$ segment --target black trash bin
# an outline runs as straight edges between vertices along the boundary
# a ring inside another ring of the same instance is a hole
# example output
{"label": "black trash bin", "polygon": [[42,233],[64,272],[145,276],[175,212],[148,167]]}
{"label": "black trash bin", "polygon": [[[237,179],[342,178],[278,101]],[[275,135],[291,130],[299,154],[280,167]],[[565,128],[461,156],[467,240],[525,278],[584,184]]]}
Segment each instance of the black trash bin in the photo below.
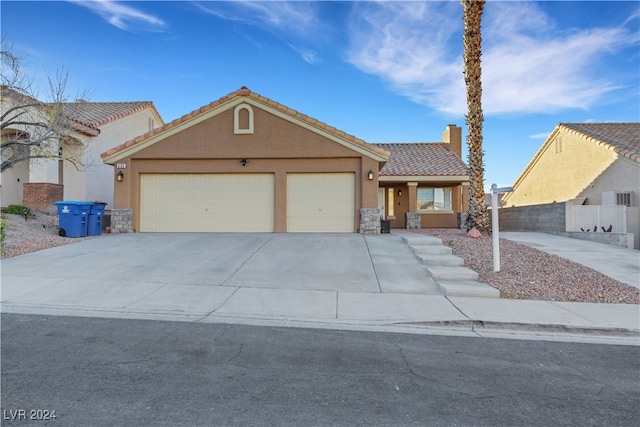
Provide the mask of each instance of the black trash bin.
{"label": "black trash bin", "polygon": [[389,234],[390,232],[390,221],[388,220],[381,220],[381,234]]}

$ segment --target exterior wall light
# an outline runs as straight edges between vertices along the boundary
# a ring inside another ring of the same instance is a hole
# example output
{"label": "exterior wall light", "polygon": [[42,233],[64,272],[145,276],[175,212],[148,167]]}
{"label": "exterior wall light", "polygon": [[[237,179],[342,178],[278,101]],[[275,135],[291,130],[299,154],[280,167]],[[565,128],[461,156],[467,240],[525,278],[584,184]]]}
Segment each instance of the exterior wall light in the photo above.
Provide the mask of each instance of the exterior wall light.
{"label": "exterior wall light", "polygon": [[116,178],[118,182],[122,182],[124,178],[124,173],[121,171],[119,171],[116,176]]}
{"label": "exterior wall light", "polygon": [[374,175],[372,170],[369,170],[368,173],[368,178],[369,180],[373,180],[374,179]]}
{"label": "exterior wall light", "polygon": [[398,190],[397,194],[399,198],[400,197],[402,196],[402,190]]}
{"label": "exterior wall light", "polygon": [[242,166],[246,166],[249,161],[248,159],[241,159],[240,162],[242,165]]}

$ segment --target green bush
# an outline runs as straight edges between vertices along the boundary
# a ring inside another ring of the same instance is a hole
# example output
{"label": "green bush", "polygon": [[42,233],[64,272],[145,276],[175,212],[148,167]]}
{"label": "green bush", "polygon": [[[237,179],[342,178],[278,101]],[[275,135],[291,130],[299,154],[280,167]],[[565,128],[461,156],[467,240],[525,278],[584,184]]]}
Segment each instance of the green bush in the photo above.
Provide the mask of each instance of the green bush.
{"label": "green bush", "polygon": [[10,205],[5,208],[3,208],[2,212],[9,214],[22,215],[26,214],[25,213],[25,209],[27,215],[32,215],[31,210],[27,207],[20,205]]}
{"label": "green bush", "polygon": [[8,223],[6,219],[2,218],[1,220],[0,218],[0,247],[4,245],[5,239],[5,231],[7,224]]}

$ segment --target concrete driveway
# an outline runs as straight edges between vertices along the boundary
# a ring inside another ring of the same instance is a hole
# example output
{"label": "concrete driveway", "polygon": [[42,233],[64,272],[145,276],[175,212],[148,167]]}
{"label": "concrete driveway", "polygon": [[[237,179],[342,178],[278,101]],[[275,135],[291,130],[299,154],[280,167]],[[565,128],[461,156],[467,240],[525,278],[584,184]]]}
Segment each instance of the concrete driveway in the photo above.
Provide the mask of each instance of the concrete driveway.
{"label": "concrete driveway", "polygon": [[[43,309],[119,313],[164,313],[204,316],[214,313],[274,317],[315,318],[336,317],[338,291],[346,298],[343,307],[350,301],[348,296],[359,295],[352,303],[357,306],[363,295],[388,294],[405,295],[408,303],[416,302],[415,297],[442,296],[440,290],[404,241],[396,235],[366,236],[355,234],[209,234],[187,233],[136,234],[104,235],[67,245],[4,260],[2,264],[2,302],[5,309],[25,311],[32,308],[41,313]],[[447,314],[459,315],[446,300]],[[402,302],[394,308],[394,317],[402,307]]]}

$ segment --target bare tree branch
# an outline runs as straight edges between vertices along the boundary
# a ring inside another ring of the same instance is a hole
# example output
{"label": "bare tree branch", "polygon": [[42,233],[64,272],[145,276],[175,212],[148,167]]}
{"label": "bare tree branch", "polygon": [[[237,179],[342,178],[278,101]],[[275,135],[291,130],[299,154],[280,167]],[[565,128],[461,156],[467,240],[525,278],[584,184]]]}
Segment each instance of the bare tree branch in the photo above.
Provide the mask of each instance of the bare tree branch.
{"label": "bare tree branch", "polygon": [[2,38],[0,51],[1,61],[0,131],[2,132],[0,173],[18,163],[26,161],[35,162],[42,160],[65,160],[80,170],[84,167],[84,150],[69,150],[61,148],[70,144],[74,146],[86,146],[89,135],[96,135],[100,131],[78,120],[80,116],[77,103],[69,102],[67,92],[68,72],[63,69],[57,71],[54,76],[47,76],[47,97],[40,101],[32,89],[32,78],[25,73],[21,66],[24,56],[14,52],[13,45],[7,43]]}

